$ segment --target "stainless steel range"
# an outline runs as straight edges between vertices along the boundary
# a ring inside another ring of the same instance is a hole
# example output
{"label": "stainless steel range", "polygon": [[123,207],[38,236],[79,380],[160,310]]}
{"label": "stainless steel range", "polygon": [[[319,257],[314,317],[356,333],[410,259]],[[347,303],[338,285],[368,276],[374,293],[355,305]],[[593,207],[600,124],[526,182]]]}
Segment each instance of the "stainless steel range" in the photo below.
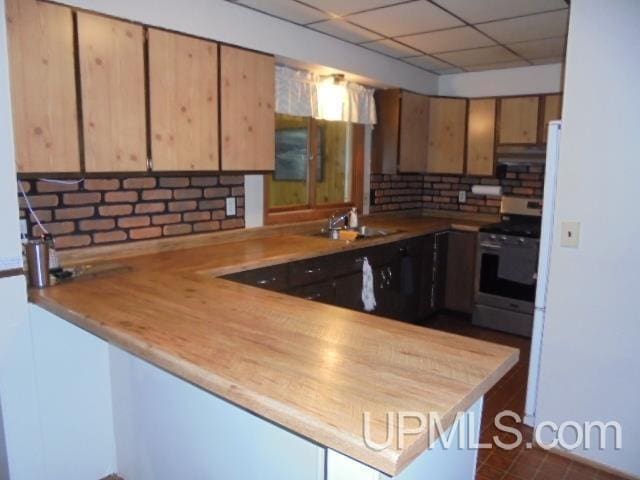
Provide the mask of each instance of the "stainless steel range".
{"label": "stainless steel range", "polygon": [[473,324],[524,336],[530,337],[532,329],[540,235],[542,200],[504,196],[501,203],[501,222],[482,227],[479,234],[476,270],[476,282],[475,305],[473,315]]}

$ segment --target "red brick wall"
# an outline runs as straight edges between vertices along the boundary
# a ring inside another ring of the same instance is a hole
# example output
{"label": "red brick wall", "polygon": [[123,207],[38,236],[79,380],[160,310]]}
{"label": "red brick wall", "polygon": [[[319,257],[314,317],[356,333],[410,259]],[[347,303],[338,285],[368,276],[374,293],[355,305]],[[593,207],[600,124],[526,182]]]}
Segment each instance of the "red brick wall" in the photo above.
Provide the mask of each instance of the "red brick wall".
{"label": "red brick wall", "polygon": [[[88,178],[78,184],[51,183],[40,179],[20,179],[21,183],[36,214],[47,230],[54,236],[56,248],[61,249],[89,246],[239,228],[244,228],[244,177],[228,175],[185,176],[172,175],[123,178],[106,177],[102,178]],[[28,230],[32,236],[39,236],[41,232],[33,217],[28,213],[25,200],[19,192],[20,216],[27,219]],[[225,210],[225,198],[230,196],[236,197],[236,216],[227,216]]]}
{"label": "red brick wall", "polygon": [[[476,184],[491,185],[501,185],[505,195],[529,197],[543,197],[544,165],[513,165],[505,168],[495,177],[480,177],[453,175],[424,175],[420,174],[404,175],[383,175],[375,174],[371,176],[370,212],[393,211],[418,208],[488,214],[499,214],[500,199],[472,194],[471,187]],[[458,203],[458,194],[461,189],[467,192],[466,203]]]}

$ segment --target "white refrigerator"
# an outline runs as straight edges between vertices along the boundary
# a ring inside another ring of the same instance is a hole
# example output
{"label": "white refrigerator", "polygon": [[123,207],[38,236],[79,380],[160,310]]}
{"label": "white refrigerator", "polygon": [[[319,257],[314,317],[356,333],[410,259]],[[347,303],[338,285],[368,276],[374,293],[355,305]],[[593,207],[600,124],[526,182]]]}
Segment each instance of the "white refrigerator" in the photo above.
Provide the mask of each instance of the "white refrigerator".
{"label": "white refrigerator", "polygon": [[534,426],[536,422],[536,411],[540,363],[542,352],[542,342],[545,324],[548,284],[552,246],[553,242],[557,178],[562,126],[562,121],[551,121],[548,128],[543,203],[542,222],[535,303],[529,368],[525,410],[524,423],[530,426]]}

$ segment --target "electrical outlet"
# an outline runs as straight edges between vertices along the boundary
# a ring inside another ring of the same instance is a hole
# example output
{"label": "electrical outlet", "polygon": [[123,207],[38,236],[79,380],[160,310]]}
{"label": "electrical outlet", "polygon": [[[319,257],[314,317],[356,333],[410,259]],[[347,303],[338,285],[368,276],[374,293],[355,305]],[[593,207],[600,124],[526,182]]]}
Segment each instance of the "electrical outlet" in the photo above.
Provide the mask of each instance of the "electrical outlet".
{"label": "electrical outlet", "polygon": [[571,248],[578,248],[579,244],[580,228],[580,222],[572,221],[563,221],[561,224],[561,246]]}
{"label": "electrical outlet", "polygon": [[229,216],[235,216],[236,214],[236,201],[235,197],[227,197],[226,200],[226,215]]}
{"label": "electrical outlet", "polygon": [[464,190],[460,190],[458,193],[458,202],[461,203],[466,203],[467,197],[467,192]]}
{"label": "electrical outlet", "polygon": [[27,220],[25,219],[21,219],[20,222],[20,233],[22,238],[24,238],[28,237],[28,231]]}

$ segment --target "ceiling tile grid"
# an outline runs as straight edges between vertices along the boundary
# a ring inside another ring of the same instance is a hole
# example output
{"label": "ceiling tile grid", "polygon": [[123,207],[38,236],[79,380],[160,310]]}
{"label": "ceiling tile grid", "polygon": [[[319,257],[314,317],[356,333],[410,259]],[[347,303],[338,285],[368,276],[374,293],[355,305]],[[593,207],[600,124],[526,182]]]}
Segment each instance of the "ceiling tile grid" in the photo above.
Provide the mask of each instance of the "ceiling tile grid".
{"label": "ceiling tile grid", "polygon": [[232,3],[288,21],[402,61],[438,75],[468,71],[478,71],[562,62],[564,57],[569,9],[566,0],[226,0]]}

